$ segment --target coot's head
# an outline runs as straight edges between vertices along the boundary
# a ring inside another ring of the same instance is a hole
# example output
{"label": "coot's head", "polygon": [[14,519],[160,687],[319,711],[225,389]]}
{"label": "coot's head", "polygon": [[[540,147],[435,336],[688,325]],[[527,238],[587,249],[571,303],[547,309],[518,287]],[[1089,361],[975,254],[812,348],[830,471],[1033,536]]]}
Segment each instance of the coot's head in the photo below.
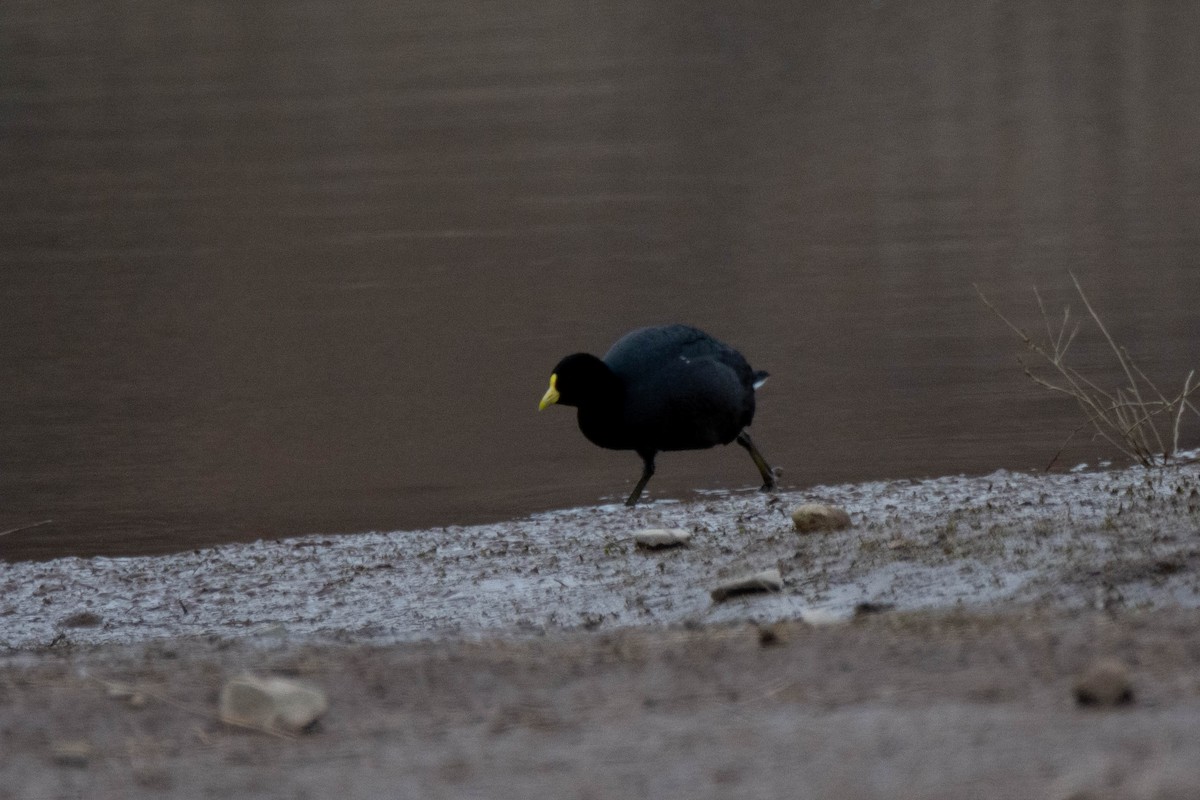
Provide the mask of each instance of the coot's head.
{"label": "coot's head", "polygon": [[582,405],[610,401],[620,390],[618,379],[608,366],[596,356],[585,353],[578,353],[563,358],[553,370],[548,389],[539,404],[539,410],[544,410],[548,405],[557,404],[577,407]]}

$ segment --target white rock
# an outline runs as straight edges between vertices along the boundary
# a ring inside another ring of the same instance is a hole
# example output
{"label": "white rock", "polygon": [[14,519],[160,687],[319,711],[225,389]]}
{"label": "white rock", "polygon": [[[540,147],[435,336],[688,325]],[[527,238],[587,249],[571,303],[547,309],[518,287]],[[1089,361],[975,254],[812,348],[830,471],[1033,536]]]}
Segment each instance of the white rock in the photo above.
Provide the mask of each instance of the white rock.
{"label": "white rock", "polygon": [[741,576],[724,582],[712,589],[710,593],[713,600],[719,602],[735,595],[754,592],[780,591],[783,585],[781,574],[777,568],[771,568],[762,571]]}
{"label": "white rock", "polygon": [[649,549],[655,549],[685,545],[691,539],[691,534],[688,530],[680,528],[673,528],[669,529],[645,529],[637,531],[632,535],[637,546]]}
{"label": "white rock", "polygon": [[852,614],[849,612],[830,609],[809,609],[802,612],[800,616],[801,620],[806,624],[814,626],[834,625],[847,622],[852,618]]}
{"label": "white rock", "polygon": [[219,710],[221,719],[229,723],[271,730],[278,729],[294,732],[304,729],[325,713],[329,707],[326,695],[320,689],[298,681],[276,677],[262,677],[246,674],[227,681],[220,694]]}
{"label": "white rock", "polygon": [[820,531],[838,530],[850,527],[851,520],[847,512],[841,508],[824,504],[810,503],[798,506],[793,510],[791,515],[796,530],[801,533],[808,533]]}
{"label": "white rock", "polygon": [[1107,707],[1112,707],[1133,703],[1134,693],[1129,669],[1121,662],[1114,659],[1101,659],[1092,663],[1076,681],[1074,689],[1075,700],[1081,705]]}

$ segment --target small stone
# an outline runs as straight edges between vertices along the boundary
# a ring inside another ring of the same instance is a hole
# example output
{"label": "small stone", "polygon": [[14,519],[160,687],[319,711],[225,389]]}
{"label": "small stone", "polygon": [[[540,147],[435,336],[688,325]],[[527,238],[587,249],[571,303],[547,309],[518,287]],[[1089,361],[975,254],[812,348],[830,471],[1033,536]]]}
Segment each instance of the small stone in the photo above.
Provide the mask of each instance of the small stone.
{"label": "small stone", "polygon": [[870,615],[883,613],[894,609],[894,604],[881,602],[867,601],[856,603],[853,612],[854,617],[861,617]]}
{"label": "small stone", "polygon": [[783,638],[780,625],[757,625],[758,642],[761,647],[770,647],[782,643]]}
{"label": "small stone", "polygon": [[87,766],[94,752],[92,745],[87,740],[68,740],[54,743],[51,748],[51,755],[54,763],[63,766],[82,768]]}
{"label": "small stone", "polygon": [[851,613],[834,609],[810,609],[802,612],[800,617],[803,622],[811,626],[822,626],[837,625],[845,623],[851,619]]}
{"label": "small stone", "polygon": [[60,625],[64,627],[74,628],[97,627],[103,623],[103,618],[99,615],[89,611],[82,611],[67,616],[60,621]]}
{"label": "small stone", "polygon": [[125,700],[131,708],[141,708],[145,706],[147,702],[147,696],[130,685],[118,682],[112,682],[108,684],[107,691],[108,696],[115,699]]}
{"label": "small stone", "polygon": [[724,582],[711,590],[710,595],[714,601],[720,602],[732,596],[748,593],[778,591],[782,589],[783,584],[781,575],[777,568],[772,568],[758,572],[745,575]]}
{"label": "small stone", "polygon": [[1120,662],[1112,659],[1101,659],[1089,666],[1075,683],[1074,692],[1075,699],[1080,705],[1087,706],[1113,707],[1132,703],[1134,698],[1131,678],[1128,668]]}
{"label": "small stone", "polygon": [[283,678],[243,675],[227,681],[221,692],[219,706],[221,719],[229,723],[270,730],[300,731],[308,727],[328,710],[328,702],[324,691],[301,682]]}
{"label": "small stone", "polygon": [[801,533],[811,533],[821,531],[841,530],[851,526],[851,519],[846,511],[834,506],[823,504],[810,503],[797,506],[792,512],[792,519],[796,530]]}
{"label": "small stone", "polygon": [[691,533],[685,529],[677,528],[670,529],[646,529],[635,532],[633,538],[637,546],[648,549],[658,549],[686,545],[691,537]]}

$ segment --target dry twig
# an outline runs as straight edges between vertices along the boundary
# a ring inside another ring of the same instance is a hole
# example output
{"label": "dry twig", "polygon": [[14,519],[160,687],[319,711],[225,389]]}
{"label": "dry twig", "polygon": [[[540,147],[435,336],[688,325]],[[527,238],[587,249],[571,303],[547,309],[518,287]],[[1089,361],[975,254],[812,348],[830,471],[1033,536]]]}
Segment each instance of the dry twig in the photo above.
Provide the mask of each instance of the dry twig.
{"label": "dry twig", "polygon": [[0,532],[0,537],[50,524],[55,520],[50,519],[42,521],[20,526],[6,530]]}
{"label": "dry twig", "polygon": [[1067,355],[1083,324],[1073,318],[1069,306],[1064,307],[1060,322],[1053,322],[1035,286],[1034,293],[1046,330],[1047,341],[1039,342],[999,311],[978,286],[974,287],[981,300],[1050,370],[1050,377],[1037,373],[1023,359],[1019,359],[1026,375],[1036,384],[1051,391],[1067,395],[1075,401],[1097,436],[1107,441],[1128,457],[1146,466],[1168,463],[1178,451],[1180,430],[1185,409],[1200,414],[1190,397],[1200,386],[1195,380],[1194,370],[1187,374],[1181,392],[1168,398],[1138,366],[1125,348],[1116,342],[1087,297],[1077,278],[1071,273],[1071,278],[1092,322],[1100,331],[1121,368],[1127,383],[1113,390],[1103,388],[1068,363]]}

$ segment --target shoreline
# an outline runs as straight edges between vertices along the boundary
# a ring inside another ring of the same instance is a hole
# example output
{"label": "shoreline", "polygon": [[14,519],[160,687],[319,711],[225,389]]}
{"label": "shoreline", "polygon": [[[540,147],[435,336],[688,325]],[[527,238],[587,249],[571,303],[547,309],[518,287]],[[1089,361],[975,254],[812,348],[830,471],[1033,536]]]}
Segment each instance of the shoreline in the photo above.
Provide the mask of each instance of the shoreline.
{"label": "shoreline", "polygon": [[[631,509],[615,506],[569,509],[496,524],[260,541],[163,556],[75,559],[0,564],[1,653],[63,644],[133,643],[180,636],[298,638],[384,643],[443,638],[640,627],[802,619],[817,621],[845,619],[862,603],[908,611],[966,607],[984,610],[1020,605],[1055,609],[1200,607],[1200,583],[1192,576],[1200,562],[1195,533],[1200,522],[1200,466],[1037,475],[1000,471],[986,476],[887,481],[810,488],[802,492],[721,494],[686,503],[662,501]],[[794,532],[788,514],[798,503],[814,501],[843,506],[854,521],[849,530],[803,535]],[[713,603],[708,591],[725,577],[775,567],[783,574],[783,591]],[[645,527],[682,527],[693,533],[689,546],[663,551],[639,551],[629,537]]]}
{"label": "shoreline", "polygon": [[[842,800],[973,797],[983,800],[1185,797],[1200,783],[1200,641],[1200,468],[1188,465],[1149,473],[1141,469],[1053,476],[1007,474],[825,487],[781,496],[721,495],[695,502],[567,510],[496,525],[229,545],[171,556],[0,564],[0,753],[0,797],[460,797],[716,798],[801,796]],[[247,671],[302,680],[328,696],[329,711],[305,734],[271,736],[222,723],[216,711],[223,683]],[[1131,703],[1117,707],[1083,708],[1075,701],[1082,675],[1106,659],[1127,675]],[[713,602],[707,591],[721,576],[769,564],[781,569],[783,590]],[[797,535],[786,513],[794,504],[817,499],[847,508],[855,525],[848,530]],[[693,533],[689,547],[647,552],[633,548],[632,529],[684,525]]]}

